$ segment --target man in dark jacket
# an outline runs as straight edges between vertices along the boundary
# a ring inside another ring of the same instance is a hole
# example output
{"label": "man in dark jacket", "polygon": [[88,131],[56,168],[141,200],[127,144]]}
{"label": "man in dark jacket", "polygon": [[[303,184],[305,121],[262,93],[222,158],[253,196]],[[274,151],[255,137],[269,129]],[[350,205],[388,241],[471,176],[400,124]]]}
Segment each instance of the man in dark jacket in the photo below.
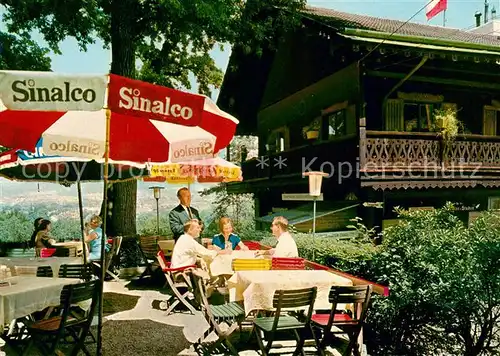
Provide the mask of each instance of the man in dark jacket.
{"label": "man in dark jacket", "polygon": [[203,223],[200,217],[197,209],[191,207],[191,194],[188,188],[185,187],[178,190],[177,194],[180,204],[170,211],[169,216],[169,221],[171,230],[175,241],[184,233],[184,225],[188,220],[195,219],[199,220],[200,224],[203,230]]}

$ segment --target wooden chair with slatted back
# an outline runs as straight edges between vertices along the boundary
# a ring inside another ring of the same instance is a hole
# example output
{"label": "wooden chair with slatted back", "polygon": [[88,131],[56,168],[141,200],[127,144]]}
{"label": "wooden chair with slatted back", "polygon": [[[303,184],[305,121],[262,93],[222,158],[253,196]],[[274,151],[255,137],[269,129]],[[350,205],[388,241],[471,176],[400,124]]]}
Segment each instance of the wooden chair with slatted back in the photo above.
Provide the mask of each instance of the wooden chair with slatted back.
{"label": "wooden chair with slatted back", "polygon": [[158,241],[158,246],[161,251],[163,251],[165,257],[168,262],[171,258],[173,251],[175,243],[175,240],[171,239],[173,240],[164,240]]}
{"label": "wooden chair with slatted back", "polygon": [[36,276],[39,277],[47,277],[52,278],[53,276],[53,271],[51,267],[49,266],[39,266],[37,267]]}
{"label": "wooden chair with slatted back", "polygon": [[[289,290],[279,290],[275,292],[273,299],[273,308],[275,308],[275,315],[271,317],[254,318],[254,328],[259,346],[263,355],[268,355],[277,332],[282,331],[292,331],[297,342],[297,344],[294,355],[300,352],[304,356],[303,349],[306,331],[312,331],[311,326],[311,317],[313,312],[314,304],[317,292],[317,286],[312,288]],[[294,308],[301,309],[304,307],[308,307],[304,320],[299,320],[295,315],[282,315],[281,312],[283,308],[292,309]],[[264,336],[262,338],[261,331]],[[263,344],[266,340],[266,345]]]}
{"label": "wooden chair with slatted back", "polygon": [[145,262],[146,269],[141,275],[139,279],[141,279],[148,275],[152,275],[155,268],[159,267],[156,256],[158,251],[158,236],[139,236],[139,245],[141,253]]}
{"label": "wooden chair with slatted back", "polygon": [[[89,332],[90,328],[95,312],[99,295],[99,280],[92,281],[69,285],[64,286],[60,299],[62,310],[61,314],[47,319],[37,321],[28,325],[28,332],[31,338],[23,354],[29,354],[30,347],[37,346],[44,355],[54,355],[57,348],[65,335],[71,335],[76,342],[71,354],[76,355],[80,349],[87,355],[91,355],[85,345],[85,339]],[[71,307],[87,300],[92,300],[90,307],[84,314],[78,317],[71,313]]]}
{"label": "wooden chair with slatted back", "polygon": [[112,277],[115,281],[119,281],[119,277],[111,270],[112,268],[113,263],[116,259],[119,254],[123,238],[122,236],[118,236],[113,239],[112,244],[111,251],[107,254],[106,259],[106,274],[107,274]]}
{"label": "wooden chair with slatted back", "polygon": [[[239,326],[241,332],[241,324],[245,318],[245,312],[243,306],[236,302],[231,302],[220,305],[213,305],[209,304],[206,294],[206,285],[203,277],[196,271],[192,271],[191,276],[193,281],[192,285],[196,287],[193,290],[196,298],[201,307],[202,313],[209,325],[209,329],[194,345],[196,352],[200,355],[211,355],[215,353],[227,355],[238,355],[238,352],[229,339],[231,335]],[[229,328],[222,330],[220,323],[228,324]],[[218,339],[210,338],[211,333],[215,333]]]}
{"label": "wooden chair with slatted back", "polygon": [[[360,285],[356,286],[332,286],[329,295],[329,300],[332,305],[330,313],[326,314],[314,314],[312,317],[312,327],[323,332],[323,336],[321,340],[317,339],[321,355],[324,354],[323,350],[327,347],[330,341],[332,341],[334,334],[348,334],[349,342],[343,355],[349,355],[353,354],[359,356],[361,355],[358,343],[358,338],[362,328],[366,315],[372,291],[372,285]],[[349,304],[354,306],[352,313],[345,311],[339,311],[337,308],[338,304]],[[332,326],[337,328],[341,331],[332,331]]]}
{"label": "wooden chair with slatted back", "polygon": [[270,270],[272,265],[271,259],[234,259],[232,262],[232,268],[234,272],[240,271],[257,270]]}
{"label": "wooden chair with slatted back", "polygon": [[65,264],[61,265],[58,274],[59,278],[73,278],[85,280],[90,280],[93,274],[92,265],[89,263],[85,264]]}

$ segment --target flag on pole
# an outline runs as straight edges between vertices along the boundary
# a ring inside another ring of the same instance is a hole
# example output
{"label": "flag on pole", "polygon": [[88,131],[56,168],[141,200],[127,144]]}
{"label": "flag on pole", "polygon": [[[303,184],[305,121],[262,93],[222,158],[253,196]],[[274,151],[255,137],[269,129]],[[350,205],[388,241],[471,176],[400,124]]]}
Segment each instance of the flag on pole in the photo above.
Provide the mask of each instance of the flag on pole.
{"label": "flag on pole", "polygon": [[427,20],[429,20],[443,11],[447,10],[447,0],[431,0],[426,7],[426,14]]}

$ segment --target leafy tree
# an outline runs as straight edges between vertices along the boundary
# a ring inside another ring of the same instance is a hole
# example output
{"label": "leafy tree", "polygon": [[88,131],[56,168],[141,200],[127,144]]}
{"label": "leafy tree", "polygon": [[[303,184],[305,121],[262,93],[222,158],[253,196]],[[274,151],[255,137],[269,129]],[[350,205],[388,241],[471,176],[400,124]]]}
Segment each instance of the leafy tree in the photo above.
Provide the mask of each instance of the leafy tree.
{"label": "leafy tree", "polygon": [[[297,10],[305,5],[305,0],[255,0],[247,2],[236,0],[188,1],[166,0],[98,0],[94,1],[80,0],[65,1],[53,0],[0,0],[7,10],[5,17],[9,22],[9,30],[21,34],[36,30],[40,31],[52,50],[60,54],[58,44],[67,37],[75,37],[83,51],[98,37],[111,46],[112,54],[111,72],[123,76],[143,79],[170,86],[190,88],[189,74],[193,74],[199,84],[200,93],[210,94],[211,87],[219,87],[223,75],[209,55],[216,44],[239,44],[248,52],[255,51],[260,54],[265,46],[272,47],[285,31],[289,30],[297,24]],[[108,234],[130,235],[136,232],[135,214],[137,185],[135,181],[112,184],[110,194]],[[136,61],[142,62],[140,68],[136,72]]]}
{"label": "leafy tree", "polygon": [[26,33],[19,35],[9,34],[11,33],[0,32],[0,42],[1,46],[0,51],[0,69],[5,70],[22,70],[45,71],[49,71],[51,68],[51,60],[47,55],[50,51],[46,48],[42,48]]}

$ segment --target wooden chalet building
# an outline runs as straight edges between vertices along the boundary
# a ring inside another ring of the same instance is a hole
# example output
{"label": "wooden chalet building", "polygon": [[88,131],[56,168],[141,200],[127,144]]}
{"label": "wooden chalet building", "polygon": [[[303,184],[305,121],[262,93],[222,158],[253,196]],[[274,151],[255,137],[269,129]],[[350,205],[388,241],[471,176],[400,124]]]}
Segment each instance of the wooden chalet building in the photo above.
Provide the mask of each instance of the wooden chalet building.
{"label": "wooden chalet building", "polygon": [[[257,221],[268,223],[273,212],[289,216],[291,220],[303,224],[310,219],[310,209],[304,207],[305,202],[282,201],[281,194],[308,192],[308,179],[301,176],[304,169],[321,170],[332,175],[323,181],[324,201],[317,204],[321,220],[317,230],[342,230],[352,217],[361,215],[368,224],[381,226],[381,219],[387,224],[395,217],[394,206],[421,208],[442,206],[446,201],[455,202],[462,211],[464,222],[473,217],[475,211],[500,208],[500,38],[489,35],[479,35],[461,30],[344,13],[321,8],[307,7],[303,14],[303,26],[289,35],[276,51],[265,51],[261,56],[244,54],[238,47],[233,50],[218,101],[219,106],[240,119],[238,135],[257,135],[259,139],[259,158],[242,162],[244,182],[229,184],[232,193],[254,193]],[[459,121],[460,131],[454,140],[445,140],[440,133],[443,122],[442,115],[451,112]]]}

